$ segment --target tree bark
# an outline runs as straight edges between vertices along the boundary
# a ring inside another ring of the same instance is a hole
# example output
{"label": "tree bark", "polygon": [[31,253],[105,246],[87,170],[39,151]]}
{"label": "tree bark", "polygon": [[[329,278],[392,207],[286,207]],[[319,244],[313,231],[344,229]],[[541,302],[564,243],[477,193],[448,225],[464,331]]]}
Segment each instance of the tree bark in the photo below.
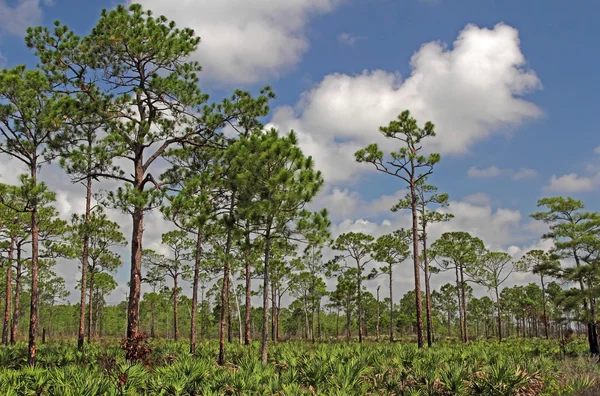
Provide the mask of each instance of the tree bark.
{"label": "tree bark", "polygon": [[498,334],[499,342],[502,342],[502,329],[501,310],[501,305],[499,299],[499,295],[498,288],[496,285],[495,289],[496,301],[497,307],[498,321]]}
{"label": "tree bark", "polygon": [[224,365],[225,361],[225,334],[226,312],[226,305],[228,301],[229,285],[231,266],[229,254],[231,249],[233,226],[234,222],[233,218],[235,201],[235,190],[230,198],[229,217],[229,221],[226,240],[225,251],[224,273],[221,297],[220,322],[219,329],[219,357],[218,361],[219,365]]}
{"label": "tree bark", "polygon": [[173,279],[173,327],[174,341],[178,341],[178,276],[176,273]]}
{"label": "tree bark", "polygon": [[359,343],[362,343],[362,296],[361,292],[362,282],[361,283],[362,277],[362,272],[359,259],[356,259],[357,269],[357,303],[358,307],[357,312],[358,327],[358,331]]}
{"label": "tree bark", "polygon": [[260,357],[263,364],[267,364],[268,342],[268,330],[269,306],[268,302],[269,290],[269,268],[271,241],[271,229],[272,225],[271,221],[268,221],[266,230],[265,239],[264,265],[263,286],[263,322]]}
{"label": "tree bark", "polygon": [[22,272],[22,262],[21,258],[22,252],[22,245],[19,243],[17,243],[17,255],[16,268],[15,291],[15,298],[13,310],[13,316],[11,328],[10,342],[13,346],[16,342],[18,326],[19,319],[20,299],[21,286]]}
{"label": "tree bark", "polygon": [[200,271],[202,254],[202,234],[200,228],[198,231],[196,241],[196,246],[193,278],[192,291],[192,305],[191,318],[190,341],[190,354],[194,354],[196,350],[197,336],[197,322],[198,300],[198,292]]}
{"label": "tree bark", "polygon": [[[38,328],[38,319],[37,314],[39,302],[38,279],[39,251],[39,235],[38,212],[38,205],[36,200],[32,206],[31,219],[31,232],[32,236],[31,263],[31,287],[30,320],[29,331],[28,354],[28,365],[34,366],[36,362],[36,343]],[[37,163],[33,160],[31,171],[32,184],[37,187]]]}
{"label": "tree bark", "polygon": [[466,284],[464,280],[464,273],[461,265],[460,271],[461,281],[461,297],[462,295],[461,301],[463,313],[463,332],[464,338],[463,342],[468,342],[468,336],[467,317],[466,298],[466,294],[465,290],[466,288]]}
{"label": "tree bark", "polygon": [[423,348],[424,344],[422,310],[422,303],[420,279],[419,252],[419,240],[418,236],[419,232],[418,228],[417,205],[417,198],[415,189],[416,187],[414,177],[411,177],[410,191],[411,197],[412,226],[413,238],[413,257],[415,292],[417,335],[417,340],[418,348]]}
{"label": "tree bark", "polygon": [[95,269],[97,263],[93,262],[91,267],[90,274],[89,302],[88,317],[88,323],[87,340],[88,344],[91,343],[92,336],[93,314],[94,309],[93,306],[93,293],[94,287]]}
{"label": "tree bark", "polygon": [[[250,252],[248,251],[245,258],[245,310],[244,327],[245,331],[244,336],[244,345],[251,345],[251,271]],[[250,250],[250,234],[248,228],[246,228],[245,236],[246,240],[246,248]]]}
{"label": "tree bark", "polygon": [[8,253],[8,259],[6,277],[6,285],[5,302],[4,319],[2,335],[2,341],[3,345],[7,346],[9,339],[9,330],[11,307],[12,297],[12,293],[11,289],[12,285],[12,269],[14,258],[14,253],[16,238],[13,236],[11,236],[10,245]]}
{"label": "tree bark", "polygon": [[547,302],[545,292],[545,284],[543,275],[541,275],[541,282],[543,297],[543,311],[544,319],[545,335],[546,339],[549,339],[548,321],[547,312]]}
{"label": "tree bark", "polygon": [[394,342],[394,330],[393,309],[393,304],[394,306],[393,297],[393,283],[392,270],[393,266],[389,263],[389,285],[390,307],[390,342]]}
{"label": "tree bark", "polygon": [[[142,248],[143,228],[144,212],[142,208],[135,207],[132,217],[133,222],[132,233],[131,261],[130,284],[130,289],[128,307],[127,339],[135,336],[139,330],[139,307],[141,292],[141,276]],[[136,181],[138,179],[136,170]],[[140,177],[140,186],[141,184],[141,174]]]}
{"label": "tree bark", "polygon": [[380,288],[378,285],[377,290],[377,296],[376,301],[377,299],[376,326],[376,340],[379,341],[380,333],[379,327],[380,319],[380,306],[379,308],[380,302],[380,297],[379,292]]}
{"label": "tree bark", "polygon": [[427,256],[427,235],[425,229],[426,224],[424,224],[423,231],[423,259],[424,273],[426,293],[426,309],[427,331],[427,341],[428,347],[431,347],[433,342],[432,330],[433,330],[432,312],[432,308],[429,273],[429,264]]}
{"label": "tree bark", "polygon": [[459,277],[459,269],[457,264],[455,268],[456,278],[456,284],[457,302],[459,314],[459,321],[460,337],[462,342],[464,342],[465,336],[464,338],[463,315],[463,308],[461,294],[461,285]]}
{"label": "tree bark", "polygon": [[276,288],[274,283],[272,281],[271,286],[271,311],[270,315],[271,319],[271,339],[275,344],[276,342],[276,313],[277,309],[276,292]]}
{"label": "tree bark", "polygon": [[86,182],[86,202],[84,223],[83,246],[81,265],[81,285],[80,308],[79,317],[78,340],[78,350],[82,351],[83,347],[85,334],[85,322],[86,300],[87,274],[89,247],[89,233],[92,192],[92,177],[88,175]]}

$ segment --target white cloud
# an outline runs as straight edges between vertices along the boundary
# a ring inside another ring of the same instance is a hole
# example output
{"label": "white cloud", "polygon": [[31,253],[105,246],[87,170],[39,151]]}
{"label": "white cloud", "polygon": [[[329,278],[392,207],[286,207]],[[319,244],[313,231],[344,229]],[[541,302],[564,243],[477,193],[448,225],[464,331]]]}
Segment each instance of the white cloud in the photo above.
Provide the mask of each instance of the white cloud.
{"label": "white cloud", "polygon": [[[12,35],[20,36],[24,35],[28,27],[40,24],[43,12],[40,0],[18,0],[16,4],[12,4],[12,6],[8,0],[0,0],[0,30]],[[50,5],[50,3],[46,1],[41,1],[46,5]]]}
{"label": "white cloud", "polygon": [[522,180],[531,179],[536,177],[538,173],[536,170],[528,168],[521,168],[513,174],[512,177],[515,180]]}
{"label": "white cloud", "polygon": [[349,33],[343,33],[338,36],[338,40],[343,44],[350,47],[355,46],[356,42],[363,38],[364,37],[361,37],[355,36]]}
{"label": "white cloud", "polygon": [[600,146],[598,146],[594,149],[594,153],[596,154],[600,154]]}
{"label": "white cloud", "polygon": [[491,178],[498,177],[504,175],[511,175],[511,178],[516,181],[530,179],[536,177],[538,173],[536,170],[528,168],[521,168],[517,171],[510,169],[501,169],[493,165],[486,168],[480,168],[476,166],[469,168],[467,172],[468,176],[472,177],[485,178]]}
{"label": "white cloud", "polygon": [[472,177],[487,178],[493,178],[502,175],[506,171],[494,166],[489,166],[491,167],[481,169],[474,166],[468,169],[467,174]]}
{"label": "white cloud", "polygon": [[594,190],[598,183],[598,176],[592,177],[584,176],[580,176],[575,173],[570,173],[559,177],[552,175],[548,186],[544,187],[546,191],[561,193],[569,193],[586,192]]}
{"label": "white cloud", "polygon": [[429,149],[446,154],[462,154],[468,152],[473,145],[496,132],[530,119],[540,117],[543,112],[534,104],[523,100],[519,96],[542,87],[535,72],[523,68],[525,59],[520,49],[517,29],[500,23],[490,30],[469,24],[461,31],[451,50],[439,42],[431,42],[422,46],[411,58],[411,75],[403,81],[398,73],[380,70],[366,71],[357,75],[335,73],[327,76],[311,90],[305,93],[294,108],[285,106],[276,109],[271,124],[283,130],[294,128],[306,153],[315,157],[316,165],[323,170],[327,180],[331,182],[351,181],[356,179],[357,172],[370,170],[367,165],[356,166],[353,154],[356,149],[372,142],[385,143],[377,128],[388,123],[407,108],[421,124],[430,119],[436,126],[437,137],[431,141]]}
{"label": "white cloud", "polygon": [[228,84],[251,83],[267,77],[272,77],[295,66],[310,46],[305,31],[311,17],[329,12],[341,4],[342,0],[251,0],[187,1],[178,2],[176,6],[169,0],[134,0],[158,15],[163,14],[177,23],[179,27],[191,27],[202,40],[195,56],[204,69],[203,76]]}
{"label": "white cloud", "polygon": [[472,204],[484,206],[490,206],[491,204],[491,200],[490,196],[484,193],[476,193],[467,196],[462,200],[465,202],[472,203]]}

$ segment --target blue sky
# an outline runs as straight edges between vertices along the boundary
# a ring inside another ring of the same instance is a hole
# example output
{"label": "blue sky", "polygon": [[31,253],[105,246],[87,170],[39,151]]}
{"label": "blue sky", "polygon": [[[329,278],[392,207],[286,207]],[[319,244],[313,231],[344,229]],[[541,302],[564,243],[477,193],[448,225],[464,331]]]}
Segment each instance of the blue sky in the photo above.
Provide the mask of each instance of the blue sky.
{"label": "blue sky", "polygon": [[[239,87],[255,91],[269,83],[277,94],[270,125],[285,131],[294,127],[305,150],[325,172],[328,184],[314,205],[330,207],[334,221],[334,234],[356,229],[377,235],[408,225],[406,213],[390,214],[389,209],[404,188],[397,180],[373,172],[368,165],[353,164],[353,150],[379,139],[377,129],[407,107],[423,122],[433,120],[439,136],[431,148],[442,152],[442,159],[431,181],[450,196],[455,220],[433,230],[432,236],[455,228],[472,232],[493,249],[508,251],[516,257],[530,248],[550,246],[539,238],[544,228],[528,220],[540,196],[563,195],[583,199],[590,209],[597,210],[597,188],[600,184],[600,155],[593,151],[599,146],[596,92],[600,89],[597,48],[599,3],[592,1],[566,2],[562,1],[472,0],[457,1],[443,0],[237,0],[173,2],[166,0],[143,0],[142,5],[196,30],[203,40],[196,58],[206,69],[201,75],[202,87],[217,99]],[[35,62],[22,40],[25,26],[61,21],[83,35],[97,22],[101,8],[113,8],[118,1],[32,0],[0,0],[0,53],[5,66]],[[50,184],[58,191],[61,211],[66,216],[81,207],[81,198],[75,189],[49,173]],[[159,235],[147,234],[145,246],[155,246]],[[148,219],[162,229],[167,226],[157,215]],[[124,268],[117,276],[124,283],[128,271]],[[0,180],[10,181],[0,164]],[[121,224],[128,236],[129,223]],[[400,290],[408,286],[399,281]]]}

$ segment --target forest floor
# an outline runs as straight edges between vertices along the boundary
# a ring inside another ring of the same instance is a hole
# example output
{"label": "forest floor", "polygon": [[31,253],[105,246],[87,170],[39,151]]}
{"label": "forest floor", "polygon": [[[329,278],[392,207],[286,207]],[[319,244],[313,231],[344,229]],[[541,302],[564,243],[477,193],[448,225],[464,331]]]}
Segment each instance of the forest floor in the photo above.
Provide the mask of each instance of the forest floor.
{"label": "forest floor", "polygon": [[199,343],[196,354],[190,356],[187,343],[159,340],[149,341],[148,351],[138,347],[142,359],[136,364],[126,361],[124,352],[117,341],[104,341],[86,346],[83,352],[77,351],[73,342],[55,341],[39,346],[37,365],[32,368],[26,365],[26,344],[20,343],[14,346],[0,347],[0,395],[60,395],[64,396],[127,395],[524,395],[600,395],[600,364],[585,355],[586,343],[582,339],[574,341],[562,348],[556,340],[510,339],[500,343],[493,341],[476,341],[466,345],[445,341],[421,350],[411,343],[367,342],[363,343],[321,342],[314,344],[301,341],[291,341],[269,346],[269,364],[263,366],[259,359],[259,345],[255,343],[248,347],[237,344],[226,344],[228,364],[222,367],[217,365],[218,342],[206,341]]}

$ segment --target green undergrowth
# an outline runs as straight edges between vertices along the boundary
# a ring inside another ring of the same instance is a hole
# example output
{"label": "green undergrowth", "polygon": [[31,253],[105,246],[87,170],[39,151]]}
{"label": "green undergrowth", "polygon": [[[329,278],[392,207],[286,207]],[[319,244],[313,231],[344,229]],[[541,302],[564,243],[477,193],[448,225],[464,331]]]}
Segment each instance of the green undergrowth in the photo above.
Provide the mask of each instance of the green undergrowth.
{"label": "green undergrowth", "polygon": [[258,343],[248,347],[235,344],[227,345],[228,363],[220,368],[215,360],[219,345],[213,341],[199,343],[196,355],[189,355],[187,344],[152,340],[150,353],[142,363],[130,364],[125,359],[123,351],[117,342],[87,345],[81,353],[71,343],[59,342],[39,346],[37,367],[26,366],[26,344],[0,348],[0,394],[7,395],[241,395],[587,395],[600,394],[600,371],[597,362],[585,356],[585,344],[582,340],[571,343],[566,357],[556,341],[514,339],[503,342],[479,341],[463,345],[443,342],[419,351],[414,344],[398,343],[321,343],[313,344],[297,341],[286,342],[271,346],[267,366],[258,361]]}

